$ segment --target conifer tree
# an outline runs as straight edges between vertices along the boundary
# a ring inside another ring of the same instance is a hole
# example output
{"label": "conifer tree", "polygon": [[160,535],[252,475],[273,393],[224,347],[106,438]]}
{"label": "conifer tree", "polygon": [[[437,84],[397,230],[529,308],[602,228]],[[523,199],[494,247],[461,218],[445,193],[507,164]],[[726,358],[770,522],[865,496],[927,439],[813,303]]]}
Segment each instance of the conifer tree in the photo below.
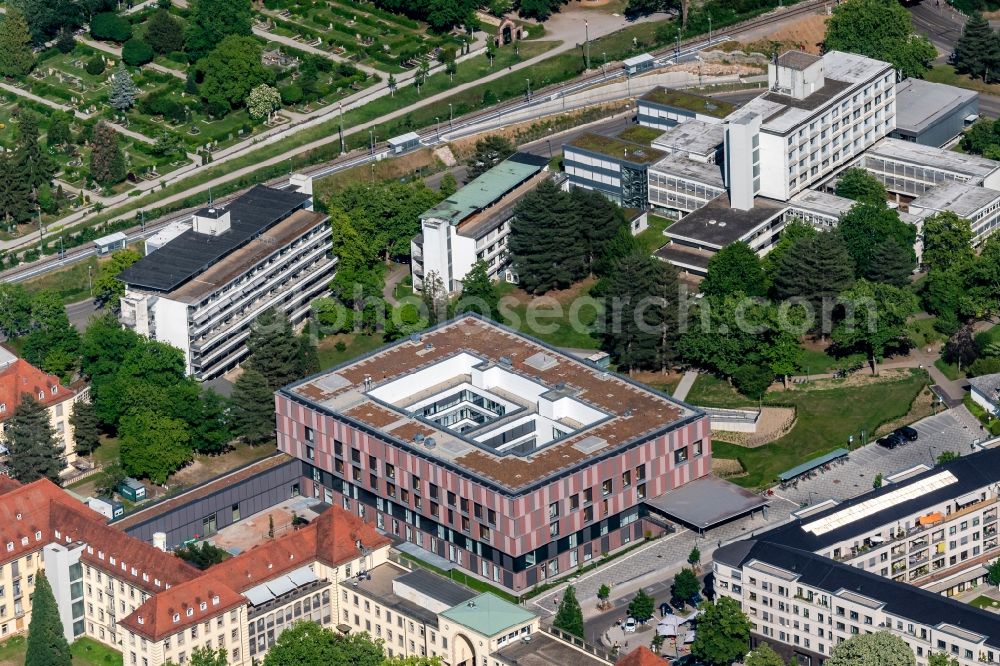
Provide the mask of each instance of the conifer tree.
{"label": "conifer tree", "polygon": [[561,190],[551,181],[547,180],[522,199],[515,211],[510,242],[510,250],[522,288],[531,293],[541,294],[553,289],[564,288],[587,274],[585,258],[586,252],[582,238],[577,229],[577,215],[569,195]]}
{"label": "conifer tree", "polygon": [[73,412],[70,418],[70,423],[73,428],[76,453],[80,455],[89,455],[99,446],[99,424],[95,409],[91,402],[82,400],[73,404]]}
{"label": "conifer tree", "polygon": [[824,301],[831,303],[842,292],[852,285],[854,278],[853,261],[841,237],[831,231],[800,238],[784,251],[776,264],[773,283],[773,294],[779,299],[801,298],[808,301],[816,314],[818,323]]}
{"label": "conifer tree", "polygon": [[570,195],[577,217],[577,232],[586,245],[585,252],[586,270],[591,273],[595,273],[595,266],[600,260],[620,229],[625,223],[621,209],[598,192],[581,188],[574,188]]}
{"label": "conifer tree", "polygon": [[31,48],[31,34],[24,13],[15,5],[7,6],[7,10],[0,24],[0,75],[10,77],[22,77],[28,74],[34,65],[34,55]]}
{"label": "conifer tree", "polygon": [[476,312],[488,318],[496,318],[498,314],[498,298],[496,287],[490,279],[485,261],[478,261],[472,268],[462,281],[462,292],[455,309],[456,315],[468,312]]}
{"label": "conifer tree", "polygon": [[584,622],[581,607],[576,597],[574,588],[571,584],[565,590],[553,623],[554,627],[573,635],[584,638]]}
{"label": "conifer tree", "polygon": [[24,394],[21,403],[7,423],[4,432],[5,445],[9,451],[8,464],[12,476],[23,483],[31,482],[41,478],[47,478],[55,482],[59,481],[59,473],[63,467],[62,448],[56,439],[46,407],[41,404],[30,394]]}
{"label": "conifer tree", "polygon": [[179,21],[173,17],[167,9],[160,8],[152,15],[147,23],[145,40],[159,55],[182,50],[184,45],[183,29]]}
{"label": "conifer tree", "polygon": [[117,132],[107,123],[99,122],[93,133],[93,146],[90,158],[90,174],[92,179],[103,186],[110,186],[121,182],[126,176],[126,169],[124,157],[120,149]]}
{"label": "conifer tree", "polygon": [[255,370],[263,375],[272,392],[304,376],[300,355],[300,344],[285,313],[274,308],[269,308],[260,314],[252,325],[247,345],[250,354],[245,367]]}
{"label": "conifer tree", "polygon": [[620,368],[630,370],[665,367],[673,357],[672,347],[677,334],[676,319],[676,272],[643,251],[637,251],[618,261],[608,280],[604,347],[612,356]]}
{"label": "conifer tree", "polygon": [[4,226],[8,230],[12,230],[15,225],[27,221],[31,216],[30,200],[31,192],[23,173],[18,167],[13,154],[3,151],[0,155],[0,213],[3,217]]}
{"label": "conifer tree", "polygon": [[872,262],[865,277],[870,280],[890,284],[897,287],[902,287],[908,284],[910,276],[915,267],[915,256],[912,248],[902,246],[899,241],[894,238],[888,238],[883,242],[876,246],[872,258]]}
{"label": "conifer tree", "polygon": [[111,90],[109,96],[109,103],[111,107],[122,113],[131,108],[135,103],[136,97],[138,92],[131,76],[123,64],[119,64],[111,79]]}
{"label": "conifer tree", "polygon": [[72,666],[72,658],[59,615],[58,608],[50,585],[43,570],[36,574],[35,588],[32,597],[32,615],[28,630],[25,666]]}
{"label": "conifer tree", "polygon": [[964,26],[962,35],[956,42],[953,55],[953,60],[956,71],[985,81],[997,79],[1000,74],[998,67],[1000,63],[1000,40],[987,21],[979,12],[975,12],[969,17]]}
{"label": "conifer tree", "polygon": [[33,199],[37,199],[37,192],[42,185],[50,184],[57,167],[55,161],[46,153],[42,149],[37,116],[32,112],[22,110],[18,116],[19,124],[17,145],[15,151],[15,160],[20,177],[31,191]]}

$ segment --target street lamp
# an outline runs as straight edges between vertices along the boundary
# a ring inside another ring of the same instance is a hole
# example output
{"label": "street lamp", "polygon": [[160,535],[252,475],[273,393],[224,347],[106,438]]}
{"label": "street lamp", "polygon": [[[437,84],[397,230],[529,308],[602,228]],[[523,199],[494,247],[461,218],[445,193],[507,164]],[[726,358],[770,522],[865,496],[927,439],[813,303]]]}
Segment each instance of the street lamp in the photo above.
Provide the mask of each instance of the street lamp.
{"label": "street lamp", "polygon": [[589,70],[590,68],[590,61],[589,38],[589,21],[585,19],[585,61],[586,69]]}
{"label": "street lamp", "polygon": [[531,92],[531,82],[530,78],[526,78],[527,88],[527,101],[530,101],[532,93]]}
{"label": "street lamp", "polygon": [[373,129],[369,128],[370,140],[370,152],[373,156],[374,154],[374,138]]}
{"label": "street lamp", "polygon": [[439,117],[435,117],[436,123],[436,128],[437,138],[436,140],[440,141],[440,119]]}
{"label": "street lamp", "polygon": [[343,104],[339,102],[339,129],[341,149],[341,154],[344,154],[346,152],[345,145],[344,131],[343,120]]}
{"label": "street lamp", "polygon": [[453,124],[453,105],[454,104],[450,103],[448,104],[449,108],[449,126],[450,128]]}
{"label": "street lamp", "polygon": [[677,38],[676,57],[679,58],[681,51],[681,29],[678,25],[677,32]]}
{"label": "street lamp", "polygon": [[606,67],[607,61],[606,52],[602,52],[602,71],[605,75],[606,77]]}
{"label": "street lamp", "polygon": [[708,16],[709,30],[709,45],[713,44],[712,43],[712,20],[710,15]]}

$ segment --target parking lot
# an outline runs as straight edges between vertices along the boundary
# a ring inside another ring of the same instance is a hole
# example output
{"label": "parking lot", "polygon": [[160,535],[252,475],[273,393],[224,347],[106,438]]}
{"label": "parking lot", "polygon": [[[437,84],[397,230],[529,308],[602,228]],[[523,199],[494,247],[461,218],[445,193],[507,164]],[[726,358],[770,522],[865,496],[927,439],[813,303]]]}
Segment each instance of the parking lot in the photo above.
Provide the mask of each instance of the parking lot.
{"label": "parking lot", "polygon": [[795,486],[784,489],[775,488],[775,495],[801,505],[809,504],[828,499],[842,500],[855,496],[872,488],[876,475],[887,476],[920,464],[933,466],[941,452],[950,451],[963,455],[970,453],[973,442],[983,439],[986,435],[977,419],[962,405],[921,420],[912,426],[920,433],[918,440],[890,450],[872,443],[851,452],[846,462],[834,465],[827,471],[818,470],[814,477],[800,479]]}

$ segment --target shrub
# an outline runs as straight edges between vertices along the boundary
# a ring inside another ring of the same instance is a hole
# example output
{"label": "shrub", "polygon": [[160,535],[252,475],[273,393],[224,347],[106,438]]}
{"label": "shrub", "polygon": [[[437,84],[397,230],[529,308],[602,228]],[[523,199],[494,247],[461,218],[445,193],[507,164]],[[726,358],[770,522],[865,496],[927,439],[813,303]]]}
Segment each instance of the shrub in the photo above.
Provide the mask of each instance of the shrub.
{"label": "shrub", "polygon": [[132,34],[132,25],[125,19],[112,12],[105,12],[95,16],[90,23],[91,35],[94,39],[101,40],[108,40],[120,43],[129,40]]}
{"label": "shrub", "polygon": [[300,103],[303,99],[303,91],[298,85],[289,85],[283,87],[279,90],[283,104],[288,105],[292,105]]}
{"label": "shrub", "polygon": [[967,374],[971,377],[1000,373],[1000,358],[994,357],[984,357],[976,360],[967,368]]}
{"label": "shrub", "polygon": [[85,64],[85,68],[86,72],[94,76],[98,76],[104,73],[106,66],[103,57],[99,55],[93,55]]}
{"label": "shrub", "polygon": [[735,385],[738,391],[747,397],[756,400],[761,398],[774,380],[774,373],[768,368],[757,365],[744,365],[737,368],[732,378]]}
{"label": "shrub", "polygon": [[138,107],[139,111],[146,115],[155,116],[161,116],[175,123],[185,122],[187,115],[186,109],[184,105],[162,94],[154,93],[140,100]]}
{"label": "shrub", "polygon": [[125,63],[131,66],[141,66],[152,61],[155,55],[151,46],[147,43],[137,38],[133,38],[124,43],[122,50],[122,58]]}

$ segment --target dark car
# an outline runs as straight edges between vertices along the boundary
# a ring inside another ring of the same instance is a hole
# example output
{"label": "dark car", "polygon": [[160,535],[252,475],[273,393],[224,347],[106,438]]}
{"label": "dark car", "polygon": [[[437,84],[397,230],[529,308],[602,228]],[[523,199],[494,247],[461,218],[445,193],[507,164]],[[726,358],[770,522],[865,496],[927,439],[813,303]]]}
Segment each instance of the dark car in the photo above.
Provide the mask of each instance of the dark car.
{"label": "dark car", "polygon": [[688,654],[672,660],[669,662],[674,666],[707,666],[704,662],[700,661],[697,657],[692,654]]}
{"label": "dark car", "polygon": [[688,604],[696,609],[700,605],[703,600],[702,596],[700,594],[696,593],[688,600]]}
{"label": "dark car", "polygon": [[892,433],[877,440],[877,444],[887,449],[893,449],[904,444],[904,440],[899,435]]}
{"label": "dark car", "polygon": [[908,442],[916,441],[919,437],[919,434],[917,430],[908,426],[903,426],[893,431],[893,434],[897,435],[904,440]]}

